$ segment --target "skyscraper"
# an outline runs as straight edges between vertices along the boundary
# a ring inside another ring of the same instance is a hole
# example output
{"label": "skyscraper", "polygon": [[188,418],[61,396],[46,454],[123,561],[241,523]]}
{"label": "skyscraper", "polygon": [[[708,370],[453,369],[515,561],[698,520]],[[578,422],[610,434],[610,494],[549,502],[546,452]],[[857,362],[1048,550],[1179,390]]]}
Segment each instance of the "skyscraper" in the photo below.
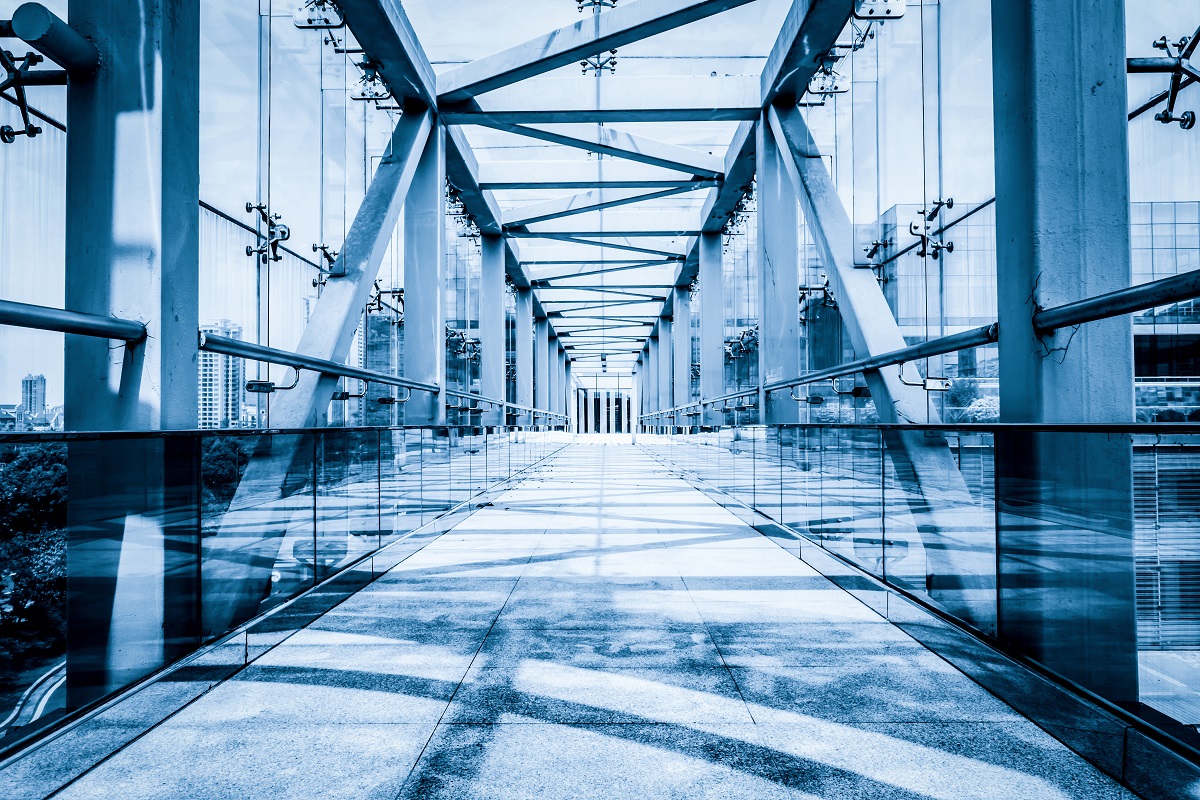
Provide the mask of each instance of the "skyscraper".
{"label": "skyscraper", "polygon": [[28,374],[22,379],[21,403],[26,417],[40,417],[45,415],[46,409],[46,380],[44,375],[36,375]]}
{"label": "skyscraper", "polygon": [[[199,352],[199,428],[222,428],[239,427],[244,389],[245,363],[242,359],[226,355],[203,351]],[[227,320],[222,320],[202,327],[202,332],[241,340],[243,327]]]}

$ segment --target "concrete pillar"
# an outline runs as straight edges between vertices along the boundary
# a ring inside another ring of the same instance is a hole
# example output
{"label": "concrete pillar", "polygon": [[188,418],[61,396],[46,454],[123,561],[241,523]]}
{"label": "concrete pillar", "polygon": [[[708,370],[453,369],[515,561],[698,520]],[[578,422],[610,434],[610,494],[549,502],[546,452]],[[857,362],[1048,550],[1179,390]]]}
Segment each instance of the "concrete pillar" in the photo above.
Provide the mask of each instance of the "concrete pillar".
{"label": "concrete pillar", "polygon": [[645,412],[645,383],[644,376],[646,371],[645,364],[645,359],[649,349],[644,349],[635,364],[633,378],[634,406],[637,410],[637,415],[638,419],[635,425],[640,427],[642,423],[641,417]]}
{"label": "concrete pillar", "polygon": [[[652,414],[660,409],[658,398],[658,387],[660,372],[659,363],[659,351],[660,347],[659,330],[656,326],[648,340],[648,348],[644,378],[644,384],[645,396],[644,405],[647,414]],[[658,426],[657,417],[650,420],[652,426]]]}
{"label": "concrete pillar", "polygon": [[[1099,0],[1086,6],[1062,0],[993,1],[994,95],[1001,419],[1006,422],[1053,423],[1128,423],[1134,420],[1132,327],[1129,315],[1038,338],[1033,332],[1034,308],[1053,306],[1126,287],[1131,281],[1124,0]],[[998,518],[1000,590],[999,637],[1064,676],[1116,703],[1134,703],[1138,698],[1130,437],[1094,434],[997,434]]]}
{"label": "concrete pillar", "polygon": [[[703,233],[699,244],[700,328],[700,363],[701,367],[700,394],[702,399],[717,397],[725,392],[724,379],[724,355],[723,252],[722,233]],[[723,414],[714,410],[705,410],[703,419],[705,425],[718,425],[722,424]]]}
{"label": "concrete pillar", "polygon": [[569,429],[573,431],[577,429],[578,424],[576,394],[572,373],[572,362],[566,355],[564,350],[564,379],[565,383],[564,400],[565,413],[569,414]]}
{"label": "concrete pillar", "polygon": [[[68,430],[148,430],[196,428],[198,398],[199,1],[146,0],[141,7],[116,0],[70,0],[68,14],[73,27],[97,44],[103,62],[95,76],[72,78],[68,92],[65,265],[65,306],[72,310],[146,321],[149,337],[135,345],[121,346],[109,340],[70,335],[65,336],[65,422]],[[68,708],[78,708],[179,656],[198,641],[195,575],[198,570],[195,524],[186,509],[195,507],[196,445],[182,440],[72,442],[68,449],[68,576],[67,580]]]}
{"label": "concrete pillar", "polygon": [[[480,299],[481,383],[481,394],[487,397],[504,400],[506,396],[505,290],[504,286],[505,266],[505,246],[503,238],[497,235],[484,235],[481,240],[482,250]],[[504,408],[499,408],[482,414],[483,425],[502,426],[505,420]]]}
{"label": "concrete pillar", "polygon": [[[445,220],[445,129],[435,125],[418,164],[404,207],[404,289],[405,293],[404,344],[404,377],[439,386],[445,386],[445,325],[444,308],[445,274],[444,230]],[[414,391],[405,408],[405,424],[443,425],[446,420],[444,396]]]}
{"label": "concrete pillar", "polygon": [[[669,318],[659,318],[659,344],[657,365],[658,369],[658,410],[672,408],[672,402],[673,324]],[[673,418],[664,416],[659,423],[664,426],[673,426]]]}
{"label": "concrete pillar", "polygon": [[[678,407],[690,402],[692,350],[691,343],[691,317],[690,302],[691,294],[689,289],[676,287],[674,291],[673,308],[673,390],[671,406]],[[689,424],[689,419],[683,411],[676,415],[675,426],[684,426]]]}
{"label": "concrete pillar", "polygon": [[765,115],[756,129],[757,206],[759,251],[758,272],[759,307],[759,398],[760,420],[766,423],[794,423],[800,420],[798,404],[785,391],[768,395],[761,388],[766,383],[798,376],[800,368],[798,230],[798,199],[794,182],[788,174]]}
{"label": "concrete pillar", "polygon": [[[516,359],[515,363],[516,377],[516,403],[531,408],[534,404],[534,340],[533,295],[532,289],[517,289],[515,319]],[[532,423],[531,419],[522,417],[528,423]]]}
{"label": "concrete pillar", "polygon": [[559,383],[555,398],[557,408],[554,410],[565,414],[567,410],[567,397],[569,390],[569,382],[567,379],[567,361],[565,349],[562,346],[560,339],[556,347],[557,359],[557,375]]}
{"label": "concrete pillar", "polygon": [[535,365],[534,388],[534,406],[540,410],[548,410],[550,391],[549,364],[549,321],[543,318],[535,321],[534,326],[534,357]]}
{"label": "concrete pillar", "polygon": [[546,410],[557,413],[559,410],[562,383],[561,378],[561,363],[559,357],[559,344],[557,336],[551,327],[548,334],[547,351],[547,401]]}

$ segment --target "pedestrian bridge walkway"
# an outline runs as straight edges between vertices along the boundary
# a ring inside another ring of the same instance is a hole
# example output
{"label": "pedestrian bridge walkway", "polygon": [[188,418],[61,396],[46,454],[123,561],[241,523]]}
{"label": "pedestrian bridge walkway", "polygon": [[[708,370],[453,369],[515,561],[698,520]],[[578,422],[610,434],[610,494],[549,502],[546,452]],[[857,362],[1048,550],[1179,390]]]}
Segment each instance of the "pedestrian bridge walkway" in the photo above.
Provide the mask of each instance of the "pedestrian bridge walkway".
{"label": "pedestrian bridge walkway", "polygon": [[1087,798],[1093,800],[1133,796],[923,646],[632,445],[582,437],[531,475],[359,591],[121,748],[80,770],[56,798],[658,798],[934,798],[938,800]]}

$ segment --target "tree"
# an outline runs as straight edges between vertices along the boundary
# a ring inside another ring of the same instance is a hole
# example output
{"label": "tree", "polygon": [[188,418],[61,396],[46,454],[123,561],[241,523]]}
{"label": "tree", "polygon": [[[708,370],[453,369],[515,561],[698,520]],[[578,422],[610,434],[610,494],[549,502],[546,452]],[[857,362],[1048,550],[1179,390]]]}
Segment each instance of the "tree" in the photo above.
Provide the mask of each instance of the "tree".
{"label": "tree", "polygon": [[33,444],[0,449],[0,579],[5,587],[4,598],[0,605],[0,681],[11,682],[14,672],[24,669],[31,659],[56,656],[65,649],[67,455],[67,447],[62,444]]}

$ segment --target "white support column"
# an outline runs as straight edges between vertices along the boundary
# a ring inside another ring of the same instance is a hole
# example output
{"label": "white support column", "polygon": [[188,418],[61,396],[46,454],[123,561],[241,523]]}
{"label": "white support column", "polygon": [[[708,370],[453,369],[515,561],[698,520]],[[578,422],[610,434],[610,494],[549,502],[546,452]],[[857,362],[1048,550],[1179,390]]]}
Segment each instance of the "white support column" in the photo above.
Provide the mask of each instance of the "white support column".
{"label": "white support column", "polygon": [[[660,410],[658,386],[660,373],[659,362],[660,343],[659,334],[659,329],[657,325],[652,331],[648,341],[648,347],[644,380],[644,405],[646,412],[652,414]],[[654,428],[659,425],[657,417],[652,417],[650,423]]]}
{"label": "white support column", "polygon": [[[505,266],[505,244],[502,236],[485,234],[481,239],[482,251],[480,301],[479,307],[481,352],[481,394],[487,397],[504,400],[506,395],[505,290],[504,286]],[[491,426],[504,425],[505,417],[504,408],[499,408],[482,414],[483,425]]]}
{"label": "white support column", "polygon": [[[528,407],[534,406],[534,340],[533,293],[531,289],[517,289],[515,321],[516,404]],[[533,420],[526,416],[520,416],[519,419],[524,419],[526,424],[532,424]]]}
{"label": "white support column", "polygon": [[758,275],[759,305],[759,398],[760,420],[768,424],[795,423],[800,421],[798,404],[785,392],[768,394],[762,389],[764,384],[798,376],[800,367],[798,232],[798,204],[797,189],[784,166],[774,134],[764,116],[757,128],[757,203],[759,252]]}
{"label": "white support column", "polygon": [[[682,406],[690,402],[692,350],[691,331],[691,311],[690,307],[691,293],[686,287],[674,289],[673,310],[673,392],[671,405],[675,407]],[[675,414],[675,426],[682,427],[690,424],[690,419],[685,412]]]}
{"label": "white support column", "polygon": [[[700,362],[701,368],[700,391],[701,400],[719,396],[724,393],[724,359],[723,250],[722,233],[704,233],[700,238],[699,248],[700,308]],[[716,410],[704,410],[704,425],[721,425],[723,420],[723,414]]]}
{"label": "white support column", "polygon": [[[404,212],[404,263],[405,319],[404,376],[409,379],[445,387],[445,325],[444,308],[445,274],[444,230],[445,220],[445,130],[439,125],[435,125],[418,165],[406,200]],[[444,394],[433,396],[415,391],[405,408],[405,424],[443,425],[446,420]]]}
{"label": "white support column", "polygon": [[564,373],[565,387],[564,396],[565,412],[569,417],[569,430],[573,431],[577,430],[578,423],[576,395],[572,372],[572,363],[570,359],[567,359],[564,350]]}
{"label": "white support column", "polygon": [[[672,389],[672,336],[673,326],[671,320],[667,318],[659,318],[659,341],[657,366],[658,370],[658,409],[666,409],[671,407]],[[673,426],[673,417],[665,416],[660,419],[663,426]]]}
{"label": "white support column", "polygon": [[562,384],[561,371],[561,362],[559,358],[559,342],[556,334],[551,327],[547,344],[547,400],[546,411],[558,413],[560,408]]}
{"label": "white support column", "polygon": [[534,380],[534,406],[539,410],[547,411],[550,395],[549,355],[549,323],[547,319],[543,318],[535,320],[534,327],[535,336],[534,347],[535,373]]}

